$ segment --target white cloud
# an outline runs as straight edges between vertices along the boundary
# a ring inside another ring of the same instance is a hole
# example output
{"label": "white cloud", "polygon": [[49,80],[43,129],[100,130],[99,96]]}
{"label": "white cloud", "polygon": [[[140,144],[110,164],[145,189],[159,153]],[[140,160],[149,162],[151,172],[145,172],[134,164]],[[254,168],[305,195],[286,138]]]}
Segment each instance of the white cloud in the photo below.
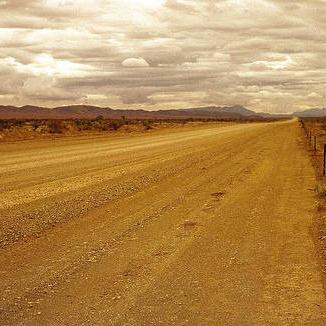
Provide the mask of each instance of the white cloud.
{"label": "white cloud", "polygon": [[314,99],[318,98],[322,98],[324,97],[319,94],[315,92],[313,92],[309,94],[308,97],[311,98],[316,98]]}
{"label": "white cloud", "polygon": [[12,57],[8,57],[3,60],[7,65],[14,68],[18,73],[36,75],[34,76],[44,75],[53,76],[80,77],[84,77],[88,75],[91,70],[93,70],[92,66],[72,62],[65,60],[59,60],[55,59],[49,54],[42,53],[38,55],[34,58],[33,62],[28,64],[23,64]]}
{"label": "white cloud", "polygon": [[144,59],[139,57],[140,58],[130,58],[126,59],[122,62],[122,66],[131,68],[144,67],[149,67],[149,66],[148,62]]}
{"label": "white cloud", "polygon": [[162,7],[162,6],[165,2],[165,0],[119,0],[119,2],[124,8],[125,6],[140,10],[146,9],[149,10],[156,10]]}
{"label": "white cloud", "polygon": [[287,55],[285,59],[276,61],[271,60],[269,61],[261,60],[263,61],[256,61],[248,65],[253,66],[264,66],[268,68],[270,68],[274,70],[282,70],[287,68],[294,64],[294,62],[290,55]]}

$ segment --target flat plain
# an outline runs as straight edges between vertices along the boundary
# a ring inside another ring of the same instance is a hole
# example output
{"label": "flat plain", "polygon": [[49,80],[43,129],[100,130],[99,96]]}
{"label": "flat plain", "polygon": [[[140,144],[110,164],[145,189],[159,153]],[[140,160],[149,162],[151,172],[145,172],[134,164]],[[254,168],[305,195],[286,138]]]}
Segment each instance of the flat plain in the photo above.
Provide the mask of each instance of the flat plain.
{"label": "flat plain", "polygon": [[198,126],[156,131],[139,135],[121,135],[114,137],[76,138],[9,143],[0,145],[0,294],[0,325],[296,325],[326,325],[326,307],[320,263],[314,243],[314,222],[316,207],[314,172],[301,144],[300,129],[296,120],[285,122]]}

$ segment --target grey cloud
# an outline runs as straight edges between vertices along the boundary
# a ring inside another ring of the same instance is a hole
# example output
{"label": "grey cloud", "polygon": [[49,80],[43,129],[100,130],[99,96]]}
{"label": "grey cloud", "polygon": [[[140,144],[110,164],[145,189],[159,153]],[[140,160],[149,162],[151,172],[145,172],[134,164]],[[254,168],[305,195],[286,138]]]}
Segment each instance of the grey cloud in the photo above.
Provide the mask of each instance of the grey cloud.
{"label": "grey cloud", "polygon": [[326,6],[322,0],[295,0],[291,1],[275,0],[166,0],[138,1],[100,0],[70,1],[42,0],[10,0],[2,3],[0,10],[0,94],[13,101],[5,104],[25,103],[54,106],[58,103],[79,103],[88,100],[100,105],[151,108],[216,104],[244,104],[255,110],[293,111],[313,105],[322,105],[326,95],[325,72]]}

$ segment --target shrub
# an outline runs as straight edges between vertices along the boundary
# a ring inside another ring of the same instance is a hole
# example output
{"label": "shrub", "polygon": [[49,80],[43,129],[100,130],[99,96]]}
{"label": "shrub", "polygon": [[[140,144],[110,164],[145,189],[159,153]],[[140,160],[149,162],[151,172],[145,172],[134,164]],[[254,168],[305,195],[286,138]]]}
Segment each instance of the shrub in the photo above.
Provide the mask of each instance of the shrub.
{"label": "shrub", "polygon": [[8,129],[9,124],[8,121],[9,120],[0,120],[0,131],[7,129]]}
{"label": "shrub", "polygon": [[143,126],[145,130],[149,130],[153,129],[153,127],[150,121],[146,120],[145,119],[142,123]]}
{"label": "shrub", "polygon": [[116,130],[118,130],[123,124],[123,122],[118,120],[113,120],[115,121],[111,121],[110,124],[111,129]]}
{"label": "shrub", "polygon": [[51,120],[47,122],[47,125],[50,133],[54,133],[59,134],[64,132],[65,128],[65,127],[62,121],[58,120]]}

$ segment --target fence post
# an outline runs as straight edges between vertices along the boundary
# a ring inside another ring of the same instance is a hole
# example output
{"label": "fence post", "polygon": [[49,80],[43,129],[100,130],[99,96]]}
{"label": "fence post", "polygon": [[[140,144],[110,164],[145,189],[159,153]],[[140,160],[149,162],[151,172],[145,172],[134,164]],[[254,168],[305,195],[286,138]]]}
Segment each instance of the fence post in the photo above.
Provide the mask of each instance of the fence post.
{"label": "fence post", "polygon": [[323,159],[323,176],[325,176],[326,172],[326,144],[324,144],[324,148]]}
{"label": "fence post", "polygon": [[318,150],[317,149],[317,136],[314,136],[314,151]]}

